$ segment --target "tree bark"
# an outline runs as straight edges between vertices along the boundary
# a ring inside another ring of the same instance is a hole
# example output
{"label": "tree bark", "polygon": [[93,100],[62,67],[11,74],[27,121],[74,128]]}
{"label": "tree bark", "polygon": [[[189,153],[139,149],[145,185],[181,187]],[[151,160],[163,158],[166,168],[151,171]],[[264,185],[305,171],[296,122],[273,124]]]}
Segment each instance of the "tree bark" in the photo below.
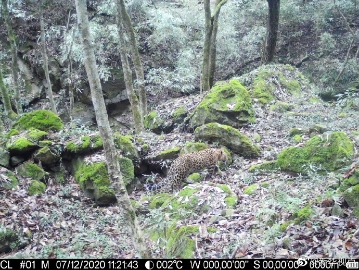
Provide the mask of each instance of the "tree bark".
{"label": "tree bark", "polygon": [[6,26],[8,34],[10,45],[12,60],[12,73],[14,88],[15,88],[14,99],[15,106],[18,114],[23,112],[22,111],[22,107],[20,101],[20,96],[19,75],[18,77],[19,71],[19,66],[17,60],[17,47],[15,35],[10,22],[9,12],[7,2],[7,0],[1,0],[2,2],[2,11]]}
{"label": "tree bark", "polygon": [[16,118],[16,114],[12,109],[10,97],[6,87],[3,80],[2,72],[0,69],[0,87],[2,98],[3,103],[4,105],[4,109],[7,116],[12,120],[13,120]]}
{"label": "tree bark", "polygon": [[267,30],[266,37],[264,45],[264,49],[262,59],[262,64],[267,64],[273,61],[275,53],[276,46],[278,33],[279,21],[280,4],[280,0],[267,0],[268,4],[269,11],[267,23]]}
{"label": "tree bark", "polygon": [[[216,0],[216,4],[212,16],[211,15],[210,0],[204,0],[205,20],[205,35],[203,51],[203,58],[200,88],[200,91],[209,91],[213,82],[213,75],[215,71],[216,46],[216,40],[217,30],[216,28],[214,34],[214,24],[215,22],[218,29],[218,21],[219,13],[221,8],[228,0]],[[211,81],[211,75],[212,77],[212,84]]]}
{"label": "tree bark", "polygon": [[120,10],[121,20],[124,26],[125,26],[126,32],[129,36],[130,41],[129,43],[133,61],[135,71],[137,80],[135,84],[138,88],[139,104],[143,118],[147,113],[147,98],[145,86],[144,73],[143,67],[138,49],[137,42],[134,29],[129,15],[126,10],[124,0],[117,0],[117,4]]}
{"label": "tree bark", "polygon": [[56,107],[53,95],[51,82],[49,73],[48,64],[48,58],[46,44],[45,35],[45,31],[43,15],[43,10],[44,0],[42,0],[40,4],[41,5],[40,10],[40,25],[42,49],[43,59],[43,66],[47,83],[47,95],[50,102],[51,109],[56,115],[57,113]]}
{"label": "tree bark", "polygon": [[135,128],[136,134],[144,129],[143,118],[139,103],[139,100],[134,90],[132,80],[132,73],[129,61],[127,56],[128,54],[127,48],[130,46],[126,41],[124,37],[126,28],[122,19],[121,4],[121,0],[117,0],[117,14],[116,18],[118,30],[119,38],[119,49],[122,66],[127,94],[131,105],[132,112]]}
{"label": "tree bark", "polygon": [[124,216],[125,224],[119,224],[132,237],[134,245],[138,252],[141,258],[149,258],[149,253],[145,246],[145,244],[135,213],[124,185],[114,144],[104,100],[94,52],[93,43],[90,34],[88,17],[86,7],[86,0],[75,0],[76,9],[78,20],[78,25],[80,33],[81,42],[83,46],[85,67],[90,86],[92,100],[96,116],[96,119],[103,142],[104,149],[110,181],[114,184],[116,191],[116,195],[121,212]]}

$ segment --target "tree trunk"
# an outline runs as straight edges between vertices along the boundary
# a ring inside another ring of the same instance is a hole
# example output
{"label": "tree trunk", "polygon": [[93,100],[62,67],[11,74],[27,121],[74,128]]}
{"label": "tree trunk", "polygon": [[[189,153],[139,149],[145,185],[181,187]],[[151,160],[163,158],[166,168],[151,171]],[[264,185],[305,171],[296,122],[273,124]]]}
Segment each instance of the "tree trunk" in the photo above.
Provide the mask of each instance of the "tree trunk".
{"label": "tree trunk", "polygon": [[279,23],[280,1],[281,0],[267,0],[269,9],[269,12],[267,24],[267,30],[266,37],[264,45],[264,49],[262,59],[262,64],[266,64],[272,62],[275,54],[278,32]]}
{"label": "tree trunk", "polygon": [[12,120],[13,120],[16,118],[16,114],[12,109],[10,97],[3,80],[2,72],[0,69],[0,87],[2,99],[3,105],[4,103],[4,109],[7,116]]}
{"label": "tree trunk", "polygon": [[209,77],[209,71],[210,47],[212,31],[211,13],[210,6],[210,0],[204,0],[205,22],[205,35],[203,51],[203,61],[202,66],[201,83],[201,87],[200,91],[208,91],[210,90]]}
{"label": "tree trunk", "polygon": [[124,231],[128,232],[133,239],[134,245],[142,258],[149,258],[149,254],[142,236],[135,213],[124,185],[117,156],[109,123],[98,72],[96,64],[95,56],[89,29],[89,24],[86,7],[86,0],[75,0],[78,22],[79,31],[84,53],[84,62],[86,71],[90,86],[93,105],[95,111],[97,124],[102,138],[109,176],[110,180],[115,186],[118,203],[125,220],[126,224],[118,224],[124,228]]}
{"label": "tree trunk", "polygon": [[142,113],[143,118],[147,113],[147,98],[145,86],[144,73],[143,67],[138,49],[137,42],[135,35],[134,29],[129,15],[126,10],[125,5],[123,0],[117,0],[117,4],[120,10],[121,18],[122,23],[125,27],[126,32],[129,36],[130,41],[129,43],[133,61],[135,71],[137,80],[135,84],[138,88],[138,92],[140,108]]}
{"label": "tree trunk", "polygon": [[47,83],[47,95],[50,102],[52,112],[53,111],[56,115],[57,113],[55,102],[53,96],[51,81],[50,79],[48,65],[48,59],[46,45],[45,35],[45,31],[43,15],[43,10],[44,0],[42,0],[40,6],[41,4],[40,11],[40,19],[41,39],[42,46],[43,62],[43,66]]}
{"label": "tree trunk", "polygon": [[6,26],[8,34],[10,45],[12,60],[12,72],[14,88],[15,88],[14,101],[17,112],[18,113],[22,113],[22,107],[20,101],[20,93],[19,78],[18,73],[19,75],[19,66],[17,60],[17,48],[15,36],[10,21],[9,12],[7,2],[7,0],[1,0],[2,2],[2,11]]}
{"label": "tree trunk", "polygon": [[124,77],[127,94],[131,105],[132,113],[135,126],[135,131],[138,133],[144,129],[143,118],[139,103],[139,100],[133,88],[132,77],[132,73],[129,61],[127,56],[128,52],[126,48],[130,47],[129,46],[124,37],[126,27],[124,25],[121,14],[121,0],[117,0],[117,14],[116,18],[119,35],[119,49],[120,55]]}
{"label": "tree trunk", "polygon": [[[209,84],[210,88],[213,86],[214,82],[214,77],[216,61],[216,41],[218,29],[218,21],[220,10],[213,16],[213,25],[211,38],[210,47],[209,67]],[[222,1],[220,0],[216,0],[216,6]]]}
{"label": "tree trunk", "polygon": [[[215,9],[214,7],[213,16],[211,16],[210,0],[204,0],[205,20],[205,37],[203,51],[203,58],[201,79],[200,86],[200,91],[209,91],[213,83],[213,78],[215,70],[216,46],[216,39],[218,27],[218,22],[219,13],[221,8],[228,0],[216,0]],[[215,30],[214,27],[217,27]]]}

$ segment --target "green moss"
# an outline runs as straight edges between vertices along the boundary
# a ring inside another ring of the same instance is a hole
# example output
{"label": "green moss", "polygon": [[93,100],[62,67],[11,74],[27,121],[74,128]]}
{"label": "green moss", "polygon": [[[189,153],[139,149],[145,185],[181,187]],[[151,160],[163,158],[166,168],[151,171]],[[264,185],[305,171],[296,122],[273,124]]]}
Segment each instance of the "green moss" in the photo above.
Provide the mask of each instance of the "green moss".
{"label": "green moss", "polygon": [[146,129],[155,130],[159,128],[164,122],[164,120],[159,117],[156,111],[152,111],[144,117],[144,126]]}
{"label": "green moss", "polygon": [[295,222],[296,224],[300,224],[308,220],[312,214],[313,212],[312,208],[308,205],[303,208],[297,211],[294,215],[296,217]]}
{"label": "green moss", "polygon": [[28,134],[29,137],[34,140],[37,141],[41,140],[49,134],[47,132],[36,129],[30,129],[29,133]]}
{"label": "green moss", "polygon": [[207,229],[208,233],[215,233],[219,230],[217,228],[209,227]]}
{"label": "green moss", "polygon": [[120,168],[124,183],[126,185],[130,184],[134,179],[135,175],[134,174],[134,166],[132,160],[128,158],[124,157],[119,157],[119,160]]}
{"label": "green moss", "polygon": [[187,142],[182,149],[180,153],[182,154],[185,153],[189,153],[198,151],[203,150],[208,148],[208,145],[204,143],[198,142]]}
{"label": "green moss", "polygon": [[303,142],[302,141],[302,136],[300,135],[295,135],[293,138],[293,140],[297,143]]}
{"label": "green moss", "polygon": [[304,148],[294,147],[290,147],[284,150],[278,155],[277,164],[282,170],[292,171],[294,172],[306,174],[309,166],[316,166],[317,170],[320,171],[326,170],[331,171],[344,167],[350,163],[354,153],[354,148],[353,144],[347,136],[342,132],[334,132],[326,136],[316,136],[310,139],[306,144]]}
{"label": "green moss", "polygon": [[202,174],[196,173],[192,173],[194,174],[190,174],[187,178],[189,180],[193,182],[194,183],[200,182],[203,178],[201,175]]}
{"label": "green moss", "polygon": [[345,112],[341,112],[338,116],[340,118],[345,118],[346,117],[346,113]]}
{"label": "green moss", "polygon": [[102,139],[100,135],[95,135],[92,139],[94,148],[101,148],[103,147],[103,143]]}
{"label": "green moss", "polygon": [[343,196],[344,200],[348,203],[349,206],[355,209],[355,208],[359,208],[359,184],[354,186],[353,186],[344,191]]}
{"label": "green moss", "polygon": [[292,221],[288,221],[283,223],[282,223],[279,228],[279,229],[281,232],[285,232],[290,224],[292,223]]}
{"label": "green moss", "polygon": [[[244,124],[253,123],[256,121],[252,104],[251,98],[247,89],[237,80],[233,79],[228,82],[217,82],[212,88],[210,92],[204,97],[191,116],[190,123],[190,128],[195,128],[206,123],[217,122],[235,126],[243,126]],[[229,114],[234,115],[235,121],[226,116]]]}
{"label": "green moss", "polygon": [[253,136],[254,141],[256,142],[260,142],[261,141],[261,137],[258,133],[254,133]]}
{"label": "green moss", "polygon": [[280,101],[277,101],[276,103],[270,106],[270,110],[282,113],[293,110],[295,106],[292,104]]}
{"label": "green moss", "polygon": [[89,153],[92,151],[98,150],[102,148],[103,146],[102,140],[100,136],[98,135],[90,135],[92,136],[85,135],[76,140],[71,141],[66,144],[66,151],[76,154],[82,154]]}
{"label": "green moss", "polygon": [[46,189],[46,185],[45,184],[41,182],[36,180],[32,180],[28,189],[29,195],[31,196],[44,193]]}
{"label": "green moss", "polygon": [[268,189],[270,185],[268,182],[264,182],[260,184],[262,185],[261,186],[264,188]]}
{"label": "green moss", "polygon": [[243,192],[248,195],[250,195],[254,194],[259,187],[259,185],[257,184],[253,184],[249,186],[243,191]]}
{"label": "green moss", "polygon": [[141,152],[145,155],[149,152],[150,148],[148,144],[142,144],[141,147]]}
{"label": "green moss", "polygon": [[224,184],[218,184],[217,187],[218,187],[224,191],[227,195],[227,198],[226,196],[225,200],[227,207],[231,208],[235,206],[237,204],[238,200],[236,194],[232,191],[228,185]]}
{"label": "green moss", "polygon": [[190,196],[196,192],[197,190],[198,189],[187,188],[187,187],[183,189],[179,192],[179,196],[185,197]]}
{"label": "green moss", "polygon": [[75,178],[80,185],[84,188],[89,188],[93,187],[93,183],[100,187],[103,186],[109,186],[110,182],[108,175],[107,166],[105,162],[99,162],[97,163],[90,164],[88,165],[84,164],[79,168],[75,174]]}
{"label": "green moss", "polygon": [[90,137],[88,136],[83,136],[82,138],[81,136],[82,144],[80,147],[83,149],[88,148],[89,148],[91,144]]}
{"label": "green moss", "polygon": [[46,174],[46,172],[41,168],[37,165],[30,162],[26,162],[17,167],[18,174],[24,177],[28,177],[33,179],[36,180],[40,180],[44,178]]}
{"label": "green moss", "polygon": [[187,116],[188,112],[187,108],[184,106],[177,108],[172,114],[173,121],[176,123],[184,122],[183,121],[186,116]]}
{"label": "green moss", "polygon": [[0,183],[0,186],[6,189],[12,189],[18,186],[19,182],[17,178],[13,172],[9,170],[5,170],[7,171],[2,173],[11,181]]}
{"label": "green moss", "polygon": [[173,159],[177,157],[178,157],[179,154],[181,149],[180,147],[176,147],[174,148],[162,151],[156,156],[156,160],[169,159]]}
{"label": "green moss", "polygon": [[35,144],[26,138],[25,137],[21,137],[16,140],[12,142],[8,142],[6,145],[7,149],[11,151],[23,152],[24,151],[31,150],[36,148],[36,144]]}
{"label": "green moss", "polygon": [[283,77],[280,77],[280,79],[281,83],[285,86],[286,90],[292,94],[296,95],[297,94],[300,92],[301,88],[301,87],[300,83],[296,80],[295,79],[287,80]]}
{"label": "green moss", "polygon": [[118,149],[120,149],[123,155],[128,158],[135,162],[137,162],[139,158],[139,157],[136,146],[132,143],[133,137],[128,135],[122,135],[118,132],[117,131],[114,135],[114,139],[115,147]]}
{"label": "green moss", "polygon": [[298,128],[292,128],[289,133],[289,136],[292,137],[296,135],[300,135],[304,133],[304,131],[302,129]]}
{"label": "green moss", "polygon": [[[1,248],[1,252],[6,252],[4,253],[11,252],[12,250],[16,250],[20,244],[19,236],[17,232],[5,227],[2,225],[0,225],[0,238]],[[13,267],[7,267],[10,269]]]}
{"label": "green moss", "polygon": [[151,201],[149,205],[149,209],[155,209],[159,208],[163,206],[165,206],[173,199],[171,195],[166,193],[159,193],[161,194],[157,194],[153,196],[152,195]]}
{"label": "green moss", "polygon": [[7,138],[10,138],[12,136],[20,134],[18,133],[20,132],[16,129],[11,129],[6,135]]}
{"label": "green moss", "polygon": [[279,169],[279,168],[276,161],[265,161],[265,162],[258,164],[253,165],[249,168],[249,172],[257,172],[270,171],[274,171]]}
{"label": "green moss", "polygon": [[272,93],[275,89],[272,85],[268,85],[265,80],[261,78],[258,78],[254,80],[253,87],[252,97],[259,100],[262,104],[266,104],[273,100],[274,99],[274,95]]}
{"label": "green moss", "polygon": [[41,140],[43,141],[39,141],[39,147],[43,147],[50,146],[52,145],[52,141],[48,140]]}
{"label": "green moss", "polygon": [[63,125],[62,121],[57,115],[50,111],[46,110],[39,110],[23,114],[20,118],[13,126],[13,128],[16,128],[22,130],[26,130],[31,128],[35,128],[39,130],[46,131],[52,130],[57,131],[62,129]]}

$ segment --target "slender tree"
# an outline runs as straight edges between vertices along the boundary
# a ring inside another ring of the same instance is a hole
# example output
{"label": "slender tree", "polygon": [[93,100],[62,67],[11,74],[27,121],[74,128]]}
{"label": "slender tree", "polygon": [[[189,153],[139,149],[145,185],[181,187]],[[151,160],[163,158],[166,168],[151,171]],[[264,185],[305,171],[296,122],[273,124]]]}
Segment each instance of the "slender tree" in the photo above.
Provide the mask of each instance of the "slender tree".
{"label": "slender tree", "polygon": [[9,94],[3,80],[2,70],[0,68],[0,87],[2,99],[4,105],[4,109],[6,114],[9,118],[13,120],[16,118],[16,114],[13,110],[11,104],[11,102]]}
{"label": "slender tree", "polygon": [[279,23],[280,1],[281,0],[267,0],[268,4],[268,14],[267,27],[266,36],[263,47],[262,60],[262,64],[266,64],[272,62],[274,58],[277,40]]}
{"label": "slender tree", "polygon": [[[204,0],[205,24],[205,35],[203,51],[203,57],[201,79],[201,83],[200,90],[206,91],[210,90],[211,86],[210,79],[212,71],[213,75],[215,70],[216,38],[216,34],[218,26],[218,18],[221,7],[228,1],[226,0],[216,0],[216,4],[212,16],[211,13],[210,0]],[[213,34],[214,24],[216,22],[215,32]],[[213,77],[212,82],[213,84]]]}
{"label": "slender tree", "polygon": [[83,47],[85,68],[90,86],[92,100],[96,116],[97,123],[103,142],[109,177],[111,181],[115,186],[118,203],[123,213],[126,224],[121,224],[127,232],[128,231],[133,238],[134,245],[142,258],[149,258],[149,253],[145,246],[145,243],[138,223],[137,218],[124,185],[117,156],[111,131],[102,91],[101,85],[94,52],[92,39],[90,34],[88,17],[86,7],[86,0],[75,0],[78,23],[81,41]]}
{"label": "slender tree", "polygon": [[128,34],[129,38],[129,42],[128,42],[130,49],[133,63],[136,75],[136,84],[135,84],[138,89],[139,103],[143,118],[147,113],[147,97],[145,87],[144,72],[142,63],[138,49],[137,42],[134,29],[129,15],[126,10],[124,0],[117,0],[117,6],[119,10],[118,15],[120,20],[124,26],[126,34]]}
{"label": "slender tree", "polygon": [[43,66],[47,83],[47,95],[50,102],[52,112],[53,111],[56,115],[57,113],[56,107],[53,95],[51,82],[49,73],[48,62],[47,48],[46,46],[45,31],[44,20],[43,16],[44,0],[41,0],[40,7],[40,26],[42,50],[43,58]]}
{"label": "slender tree", "polygon": [[[210,48],[209,68],[209,86],[212,87],[214,83],[214,77],[216,61],[216,52],[217,44],[216,42],[217,38],[218,26],[218,22],[220,11],[219,9],[218,11],[212,18],[212,23],[213,25],[211,37]],[[221,1],[222,0],[216,0],[215,5],[218,6]]]}
{"label": "slender tree", "polygon": [[123,14],[124,4],[122,0],[117,0],[117,14],[116,18],[119,34],[118,32],[119,40],[119,45],[118,49],[120,53],[121,62],[124,75],[125,84],[127,93],[131,106],[134,123],[136,132],[140,132],[144,129],[143,118],[143,111],[141,111],[140,104],[139,100],[134,90],[132,80],[132,73],[129,60],[127,55],[130,52],[126,49],[134,45],[129,45],[133,42],[127,42],[124,36],[126,34],[128,34],[126,25]]}
{"label": "slender tree", "polygon": [[22,113],[22,107],[20,102],[20,98],[19,73],[19,67],[17,57],[17,47],[15,35],[11,25],[9,13],[7,0],[1,0],[2,2],[2,11],[6,26],[8,34],[8,38],[10,43],[11,54],[12,58],[12,74],[15,93],[14,96],[14,101],[17,112],[18,113]]}

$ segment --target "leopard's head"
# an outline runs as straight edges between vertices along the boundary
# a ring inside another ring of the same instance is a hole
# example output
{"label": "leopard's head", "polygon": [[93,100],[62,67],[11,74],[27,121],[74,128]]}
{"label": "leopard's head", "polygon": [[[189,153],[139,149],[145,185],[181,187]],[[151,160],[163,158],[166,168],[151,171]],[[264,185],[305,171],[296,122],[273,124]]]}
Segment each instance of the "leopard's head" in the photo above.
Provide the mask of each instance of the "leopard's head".
{"label": "leopard's head", "polygon": [[215,155],[217,160],[219,161],[223,161],[226,162],[228,158],[227,154],[226,153],[223,149],[216,149]]}

